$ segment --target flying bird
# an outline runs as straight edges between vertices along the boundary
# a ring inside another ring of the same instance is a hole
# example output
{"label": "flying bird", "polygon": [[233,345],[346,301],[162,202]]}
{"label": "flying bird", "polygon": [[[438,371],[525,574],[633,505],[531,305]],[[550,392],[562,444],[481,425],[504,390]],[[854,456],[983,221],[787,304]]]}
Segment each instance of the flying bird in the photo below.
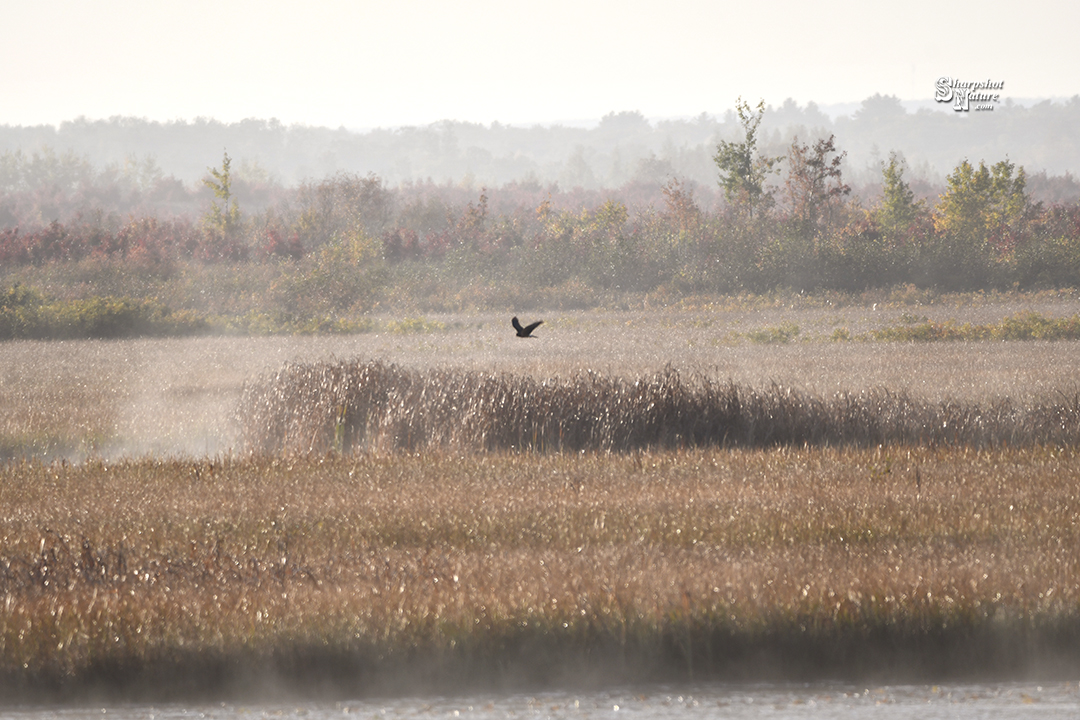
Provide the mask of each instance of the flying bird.
{"label": "flying bird", "polygon": [[533,337],[531,334],[537,327],[543,323],[542,320],[523,327],[520,323],[518,318],[516,316],[512,318],[512,325],[516,331],[518,337],[528,338]]}

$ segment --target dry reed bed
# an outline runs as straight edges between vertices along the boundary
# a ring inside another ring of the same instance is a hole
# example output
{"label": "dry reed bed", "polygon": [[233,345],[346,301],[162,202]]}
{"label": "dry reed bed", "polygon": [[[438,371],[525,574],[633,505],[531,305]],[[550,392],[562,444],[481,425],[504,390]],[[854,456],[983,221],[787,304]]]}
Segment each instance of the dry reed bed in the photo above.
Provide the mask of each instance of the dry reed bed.
{"label": "dry reed bed", "polygon": [[616,451],[694,446],[850,445],[907,444],[991,446],[1046,444],[1075,447],[1080,441],[1080,393],[1022,407],[1004,399],[987,403],[920,400],[884,389],[840,393],[824,398],[775,384],[761,389],[716,381],[702,373],[686,376],[671,368],[633,380],[587,371],[565,378],[541,380],[522,374],[440,369],[413,370],[389,363],[360,360],[290,364],[245,386],[237,415],[242,446],[259,453],[346,451],[415,451],[439,446],[461,450]]}
{"label": "dry reed bed", "polygon": [[0,473],[0,683],[9,697],[36,692],[238,692],[241,684],[263,676],[278,689],[399,689],[407,677],[429,689],[460,683],[570,682],[688,677],[953,677],[986,672],[1076,673],[1080,664],[1080,456],[1073,451],[1038,448],[978,451],[967,448],[697,450],[523,456],[517,453],[297,457],[241,460],[8,465]]}
{"label": "dry reed bed", "polygon": [[[415,369],[446,365],[484,372],[501,371],[541,378],[572,377],[590,367],[609,375],[638,378],[672,363],[689,378],[695,370],[746,387],[768,387],[774,379],[798,391],[828,397],[837,391],[882,387],[923,400],[987,403],[1004,396],[1025,407],[1046,398],[1060,402],[1059,389],[1072,396],[1080,389],[1080,341],[1054,341],[907,344],[801,342],[784,345],[712,345],[708,336],[716,333],[693,324],[699,313],[582,313],[550,318],[551,329],[536,343],[508,337],[505,317],[446,316],[449,331],[419,335],[369,334],[343,337],[201,338],[175,340],[32,342],[0,342],[0,459],[33,455],[50,458],[122,457],[149,454],[215,455],[239,447],[231,417],[246,381],[290,361],[309,363],[330,358],[376,357]],[[725,323],[726,314],[714,313],[702,320]],[[766,319],[758,318],[748,327],[759,327]]]}

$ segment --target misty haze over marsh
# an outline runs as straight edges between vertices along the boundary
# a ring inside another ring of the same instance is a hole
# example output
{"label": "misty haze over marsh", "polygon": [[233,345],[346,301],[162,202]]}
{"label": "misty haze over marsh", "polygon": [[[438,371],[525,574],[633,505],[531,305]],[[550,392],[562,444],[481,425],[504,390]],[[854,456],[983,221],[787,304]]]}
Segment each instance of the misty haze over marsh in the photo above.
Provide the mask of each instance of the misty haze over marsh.
{"label": "misty haze over marsh", "polygon": [[[244,384],[289,362],[312,363],[331,359],[374,358],[416,369],[456,368],[481,372],[508,372],[541,380],[594,370],[608,376],[632,379],[670,367],[687,374],[703,373],[714,380],[763,389],[774,383],[826,399],[838,392],[885,388],[924,400],[989,403],[1005,397],[1020,405],[1054,398],[1056,391],[1076,392],[1080,353],[1075,341],[954,343],[828,342],[838,324],[856,333],[893,324],[906,310],[852,307],[836,309],[766,310],[747,312],[565,312],[547,316],[545,336],[534,343],[518,343],[505,317],[495,314],[428,317],[429,330],[404,333],[391,322],[385,329],[351,336],[181,339],[112,341],[20,342],[0,344],[4,370],[0,377],[0,426],[9,437],[20,437],[47,456],[98,454],[114,457],[147,453],[203,456],[240,449],[233,417]],[[745,338],[758,329],[794,322],[800,327],[800,339],[790,343],[762,344]],[[1008,307],[937,308],[938,318],[989,321],[1013,311]],[[1076,309],[1058,304],[1059,314]]]}

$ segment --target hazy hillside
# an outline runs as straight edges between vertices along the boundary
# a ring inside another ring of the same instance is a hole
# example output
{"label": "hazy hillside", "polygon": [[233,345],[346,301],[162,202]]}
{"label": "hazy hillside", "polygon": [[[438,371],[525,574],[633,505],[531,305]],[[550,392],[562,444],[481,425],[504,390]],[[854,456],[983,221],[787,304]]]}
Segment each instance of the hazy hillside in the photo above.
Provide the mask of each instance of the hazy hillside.
{"label": "hazy hillside", "polygon": [[[692,119],[650,121],[637,112],[610,113],[592,127],[483,125],[446,120],[425,126],[364,131],[284,125],[277,121],[252,119],[229,124],[207,119],[161,123],[134,118],[78,119],[54,126],[20,127],[0,126],[0,188],[19,182],[6,171],[16,153],[25,159],[39,153],[68,154],[91,165],[147,179],[172,176],[189,185],[197,183],[220,159],[225,148],[235,160],[238,175],[252,181],[269,181],[286,186],[344,171],[363,175],[377,173],[391,188],[412,181],[497,186],[513,181],[556,183],[564,190],[620,187],[632,180],[662,181],[670,175],[705,185],[716,183],[716,169],[712,159],[718,140],[738,138],[739,126],[731,109],[721,116],[704,114]],[[991,112],[956,113],[943,106],[908,111],[896,97],[869,97],[849,113],[834,118],[812,103],[802,107],[790,100],[768,109],[762,127],[762,150],[781,155],[796,134],[803,141],[835,132],[837,147],[847,152],[845,175],[855,184],[872,183],[880,174],[880,163],[892,150],[903,154],[914,176],[938,184],[962,159],[996,161],[1007,158],[1033,175],[1044,172],[1050,175],[1080,174],[1080,95],[1066,101],[1025,105],[1006,101]]]}

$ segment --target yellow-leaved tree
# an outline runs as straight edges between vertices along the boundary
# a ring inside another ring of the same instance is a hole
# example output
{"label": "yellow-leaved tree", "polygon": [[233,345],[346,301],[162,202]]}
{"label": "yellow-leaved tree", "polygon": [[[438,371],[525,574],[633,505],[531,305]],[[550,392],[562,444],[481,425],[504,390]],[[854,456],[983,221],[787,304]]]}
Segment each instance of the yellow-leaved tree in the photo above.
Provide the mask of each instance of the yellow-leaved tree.
{"label": "yellow-leaved tree", "polygon": [[1002,253],[1013,249],[1017,240],[1025,231],[1032,207],[1026,192],[1026,175],[1024,170],[1005,159],[988,168],[981,160],[977,169],[966,159],[947,177],[947,188],[937,206],[934,218],[935,229],[941,234],[973,247],[992,246]]}

